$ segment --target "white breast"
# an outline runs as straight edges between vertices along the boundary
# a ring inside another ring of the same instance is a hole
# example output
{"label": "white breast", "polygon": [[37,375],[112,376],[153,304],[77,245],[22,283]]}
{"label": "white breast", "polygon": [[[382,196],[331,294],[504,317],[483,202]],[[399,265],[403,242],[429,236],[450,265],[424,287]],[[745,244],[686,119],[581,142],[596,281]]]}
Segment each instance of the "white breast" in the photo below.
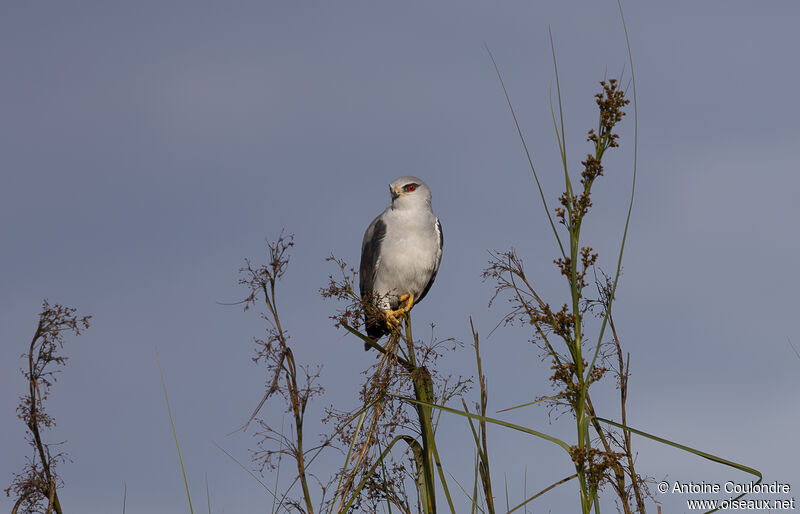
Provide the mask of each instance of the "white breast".
{"label": "white breast", "polygon": [[396,308],[399,296],[411,292],[417,299],[427,285],[438,265],[441,254],[439,234],[436,226],[437,220],[431,211],[402,211],[387,209],[384,218],[387,227],[386,235],[381,244],[380,255],[373,292],[380,297],[387,297],[384,308]]}

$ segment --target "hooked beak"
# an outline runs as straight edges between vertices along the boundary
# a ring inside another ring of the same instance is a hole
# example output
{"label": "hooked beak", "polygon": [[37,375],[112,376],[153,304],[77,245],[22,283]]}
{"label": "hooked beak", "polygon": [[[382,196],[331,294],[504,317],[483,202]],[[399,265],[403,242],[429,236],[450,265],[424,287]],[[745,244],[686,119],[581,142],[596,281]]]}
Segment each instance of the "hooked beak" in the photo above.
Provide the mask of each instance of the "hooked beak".
{"label": "hooked beak", "polygon": [[392,200],[394,201],[396,199],[400,196],[400,191],[396,189],[392,188],[391,184],[390,186],[389,184],[389,188]]}

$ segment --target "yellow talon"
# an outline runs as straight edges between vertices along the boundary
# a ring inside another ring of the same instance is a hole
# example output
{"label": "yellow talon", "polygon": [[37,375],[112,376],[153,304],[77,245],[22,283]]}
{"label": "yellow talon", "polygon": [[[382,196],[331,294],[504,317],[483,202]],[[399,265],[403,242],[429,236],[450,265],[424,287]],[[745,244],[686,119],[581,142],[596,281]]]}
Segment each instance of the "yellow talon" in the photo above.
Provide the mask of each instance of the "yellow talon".
{"label": "yellow talon", "polygon": [[410,311],[414,304],[414,295],[410,293],[400,295],[399,300],[399,308],[394,310],[389,309],[384,311],[387,327],[391,330],[400,325],[400,321],[398,318],[403,316]]}
{"label": "yellow talon", "polygon": [[396,316],[396,311],[386,310],[384,312],[386,320],[386,324],[389,329],[392,330],[400,324],[400,323]]}

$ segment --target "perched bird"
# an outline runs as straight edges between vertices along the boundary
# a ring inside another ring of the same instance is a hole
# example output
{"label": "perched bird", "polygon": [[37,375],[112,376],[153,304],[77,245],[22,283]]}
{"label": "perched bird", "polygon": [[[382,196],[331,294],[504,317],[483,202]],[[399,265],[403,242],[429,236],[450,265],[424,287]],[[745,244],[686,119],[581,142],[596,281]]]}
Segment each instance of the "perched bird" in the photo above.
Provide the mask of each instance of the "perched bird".
{"label": "perched bird", "polygon": [[431,191],[423,181],[414,176],[404,176],[390,183],[391,203],[368,227],[363,237],[360,267],[360,291],[362,298],[374,302],[383,313],[386,320],[375,319],[375,316],[366,315],[366,327],[368,336],[375,340],[391,331],[391,327],[399,324],[399,318],[423,299],[433,284],[441,261],[443,240],[441,224],[431,209]]}

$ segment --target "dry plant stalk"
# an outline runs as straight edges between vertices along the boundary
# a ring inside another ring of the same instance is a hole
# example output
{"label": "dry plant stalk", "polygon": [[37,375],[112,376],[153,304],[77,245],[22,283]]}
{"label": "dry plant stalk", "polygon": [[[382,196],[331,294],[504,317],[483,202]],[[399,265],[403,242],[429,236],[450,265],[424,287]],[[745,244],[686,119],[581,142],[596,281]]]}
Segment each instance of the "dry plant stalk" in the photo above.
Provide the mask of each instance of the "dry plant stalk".
{"label": "dry plant stalk", "polygon": [[[285,275],[289,260],[288,251],[294,246],[293,235],[284,236],[282,232],[276,241],[268,243],[268,263],[255,268],[248,259],[245,267],[240,270],[242,277],[238,282],[249,289],[249,295],[241,302],[246,310],[256,305],[261,295],[266,308],[261,317],[268,323],[266,339],[256,339],[257,351],[253,361],[257,363],[263,360],[267,363],[271,377],[265,394],[244,427],[246,429],[268,398],[277,392],[282,396],[293,419],[294,429],[290,437],[260,419],[256,420],[263,430],[256,435],[260,437],[259,448],[254,454],[254,459],[259,465],[262,472],[267,467],[274,468],[273,458],[286,454],[295,460],[297,469],[296,481],[300,482],[302,490],[302,499],[284,498],[284,502],[298,511],[312,514],[314,510],[309,483],[310,474],[307,469],[307,451],[304,447],[304,424],[306,408],[310,399],[323,393],[323,389],[314,383],[319,375],[319,370],[311,371],[306,367],[298,366],[288,341],[289,336],[281,324],[276,301],[276,284]],[[267,442],[278,442],[278,450],[273,449]]]}
{"label": "dry plant stalk", "polygon": [[15,474],[11,485],[5,490],[7,497],[13,495],[17,498],[11,514],[22,513],[29,514],[54,512],[61,514],[62,508],[56,491],[62,484],[56,469],[57,465],[68,460],[66,453],[60,451],[53,453],[50,449],[56,445],[43,442],[42,432],[55,426],[55,420],[46,412],[44,404],[57,377],[58,370],[51,366],[64,366],[67,358],[58,353],[63,347],[63,332],[70,332],[77,336],[88,327],[91,316],[77,317],[76,309],[57,304],[51,305],[44,299],[37,326],[27,352],[22,356],[27,360],[28,368],[20,370],[28,383],[28,393],[21,397],[17,409],[17,417],[24,422],[27,428],[26,440],[33,450],[33,455],[29,456],[22,472]]}

